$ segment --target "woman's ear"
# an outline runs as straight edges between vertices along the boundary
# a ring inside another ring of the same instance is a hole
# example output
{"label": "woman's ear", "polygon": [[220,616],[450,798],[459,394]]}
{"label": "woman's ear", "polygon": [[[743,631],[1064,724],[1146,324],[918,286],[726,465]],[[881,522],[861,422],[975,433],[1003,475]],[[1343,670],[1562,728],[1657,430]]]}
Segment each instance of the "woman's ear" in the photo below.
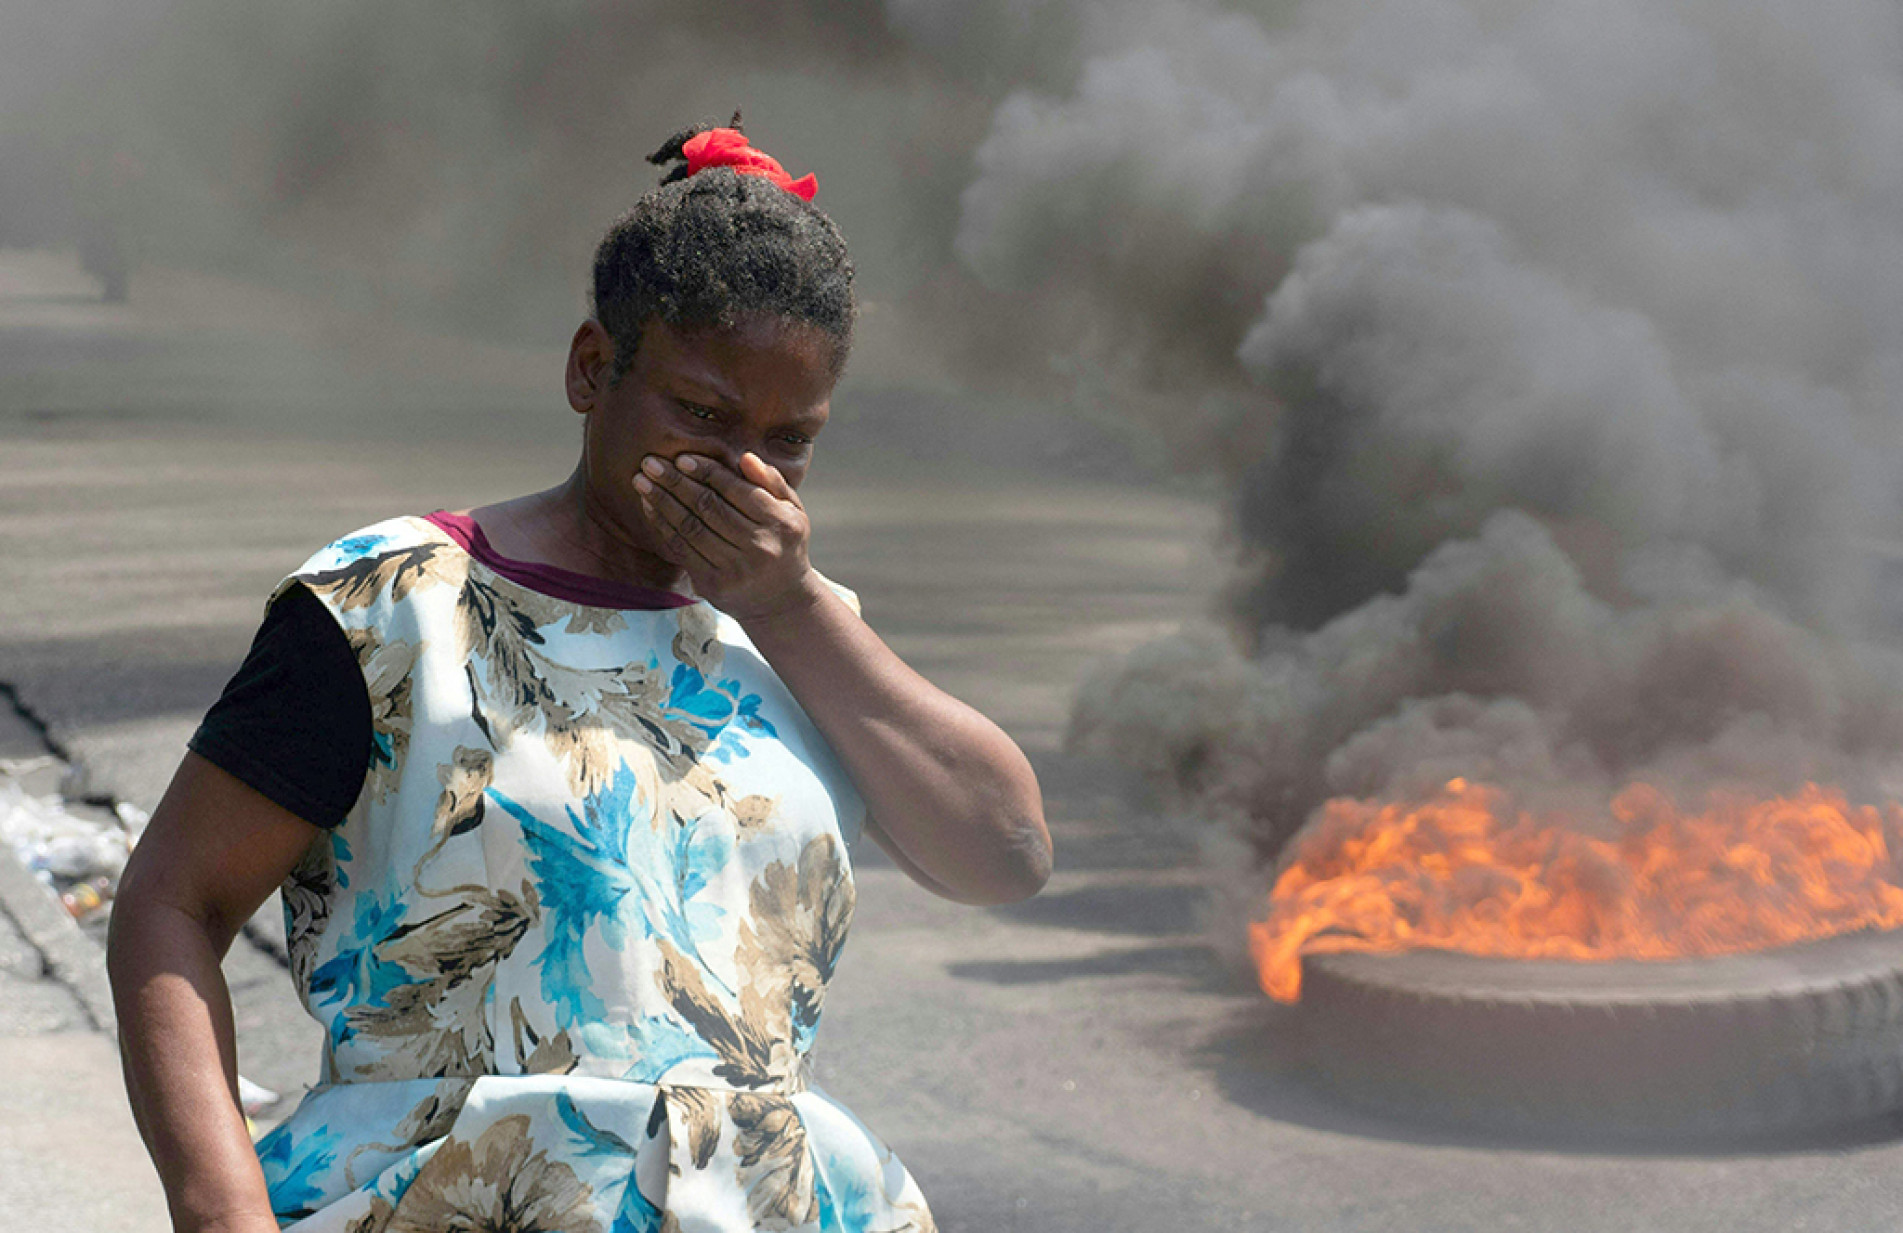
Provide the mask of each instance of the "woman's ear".
{"label": "woman's ear", "polygon": [[595,409],[599,397],[611,383],[614,357],[614,343],[604,327],[591,316],[579,326],[571,342],[565,370],[565,387],[570,407],[577,412],[585,414]]}

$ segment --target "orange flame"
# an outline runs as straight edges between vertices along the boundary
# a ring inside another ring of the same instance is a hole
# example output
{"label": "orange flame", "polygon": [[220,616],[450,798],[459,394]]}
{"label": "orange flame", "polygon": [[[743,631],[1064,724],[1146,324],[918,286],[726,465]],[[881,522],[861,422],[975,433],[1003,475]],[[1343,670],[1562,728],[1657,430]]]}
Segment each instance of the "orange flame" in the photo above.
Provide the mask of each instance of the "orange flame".
{"label": "orange flame", "polygon": [[1903,926],[1903,874],[1891,855],[1903,844],[1903,807],[1851,806],[1840,792],[1811,784],[1795,796],[1758,801],[1714,792],[1702,813],[1681,813],[1662,790],[1642,782],[1627,786],[1609,802],[1617,839],[1597,839],[1560,823],[1504,808],[1504,791],[1457,778],[1423,806],[1335,798],[1297,839],[1272,890],[1267,919],[1250,925],[1251,947],[1265,992],[1281,1002],[1299,999],[1302,955],[1354,950],[1393,953],[1422,946],[1503,957],[1591,960],[1677,958],[1763,949],[1863,929]]}

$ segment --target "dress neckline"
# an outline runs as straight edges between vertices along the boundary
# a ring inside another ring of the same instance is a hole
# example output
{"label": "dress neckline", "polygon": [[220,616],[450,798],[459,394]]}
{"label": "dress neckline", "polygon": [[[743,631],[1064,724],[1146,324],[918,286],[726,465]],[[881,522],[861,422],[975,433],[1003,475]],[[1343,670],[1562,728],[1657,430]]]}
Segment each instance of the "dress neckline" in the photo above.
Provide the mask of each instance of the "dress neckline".
{"label": "dress neckline", "polygon": [[698,600],[674,592],[589,575],[549,565],[506,557],[495,550],[480,525],[470,515],[438,511],[426,515],[424,520],[441,530],[470,556],[501,577],[541,595],[579,605],[616,609],[663,610],[692,606]]}

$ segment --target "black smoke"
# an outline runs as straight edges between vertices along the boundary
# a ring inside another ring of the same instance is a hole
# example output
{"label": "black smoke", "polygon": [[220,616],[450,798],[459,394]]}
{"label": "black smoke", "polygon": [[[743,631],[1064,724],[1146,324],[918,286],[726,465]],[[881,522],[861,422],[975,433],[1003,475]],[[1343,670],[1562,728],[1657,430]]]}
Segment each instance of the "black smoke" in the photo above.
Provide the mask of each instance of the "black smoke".
{"label": "black smoke", "polygon": [[1000,286],[1047,279],[1088,310],[1079,347],[1215,442],[1232,483],[1235,578],[1216,630],[1149,646],[1088,685],[1075,711],[1077,739],[1154,768],[1189,812],[1227,820],[1265,865],[1329,796],[1414,797],[1455,775],[1494,779],[1525,798],[1596,802],[1635,777],[1690,794],[1721,783],[1772,791],[1823,778],[1864,799],[1893,795],[1903,767],[1902,667],[1884,585],[1895,532],[1903,330],[1903,13],[1891,5],[1836,0],[1804,9],[1746,1],[1613,4],[1348,1],[1261,9],[1180,2],[1124,46],[1094,56],[1069,90],[1012,95],[981,146],[958,235],[960,255]]}

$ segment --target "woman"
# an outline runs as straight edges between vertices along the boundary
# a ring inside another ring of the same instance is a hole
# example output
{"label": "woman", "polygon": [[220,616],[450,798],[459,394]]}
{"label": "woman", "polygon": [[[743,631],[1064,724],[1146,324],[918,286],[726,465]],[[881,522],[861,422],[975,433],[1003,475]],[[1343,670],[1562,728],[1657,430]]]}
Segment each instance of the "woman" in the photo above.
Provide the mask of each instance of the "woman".
{"label": "woman", "polygon": [[[1051,849],[1030,765],[1000,729],[907,669],[808,562],[808,521],[797,495],[851,341],[853,274],[837,229],[810,204],[812,177],[794,181],[732,128],[681,133],[653,158],[682,165],[612,228],[596,253],[592,315],[573,336],[564,385],[584,424],[581,463],[561,486],[493,506],[382,523],[324,548],[279,588],[248,660],[200,729],[123,878],[109,953],[132,1101],[180,1229],[423,1230],[931,1229],[931,1218],[906,1171],[849,1114],[806,1083],[806,1058],[854,899],[846,846],[860,825],[911,877],[939,895],[994,904],[1034,895],[1049,873]],[[242,922],[282,882],[294,984],[326,1034],[322,1081],[254,1151],[235,1101],[234,1027],[218,961]]]}

